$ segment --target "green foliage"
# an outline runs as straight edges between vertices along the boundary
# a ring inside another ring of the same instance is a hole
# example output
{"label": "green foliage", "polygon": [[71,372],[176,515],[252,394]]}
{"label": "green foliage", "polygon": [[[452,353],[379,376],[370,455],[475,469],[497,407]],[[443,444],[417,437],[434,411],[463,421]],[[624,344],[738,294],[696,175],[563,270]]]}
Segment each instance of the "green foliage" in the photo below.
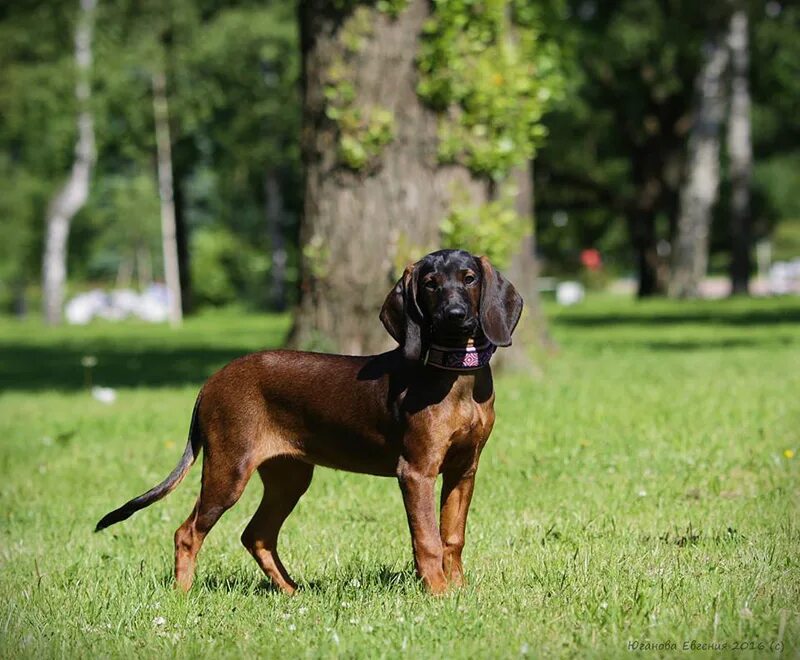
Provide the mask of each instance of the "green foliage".
{"label": "green foliage", "polygon": [[[325,115],[336,124],[338,132],[338,158],[342,164],[354,171],[361,171],[376,164],[384,146],[394,139],[394,116],[389,109],[378,106],[366,107],[359,103],[354,83],[353,57],[362,51],[372,30],[372,22],[375,18],[374,10],[360,4],[346,20],[339,37],[344,51],[327,67],[324,93],[326,101]],[[404,1],[379,3],[378,10],[383,11],[394,17],[406,6]]]}
{"label": "green foliage", "polygon": [[330,249],[319,234],[315,234],[303,247],[303,254],[304,262],[310,271],[310,275],[317,279],[323,279],[326,277],[331,256]]}
{"label": "green foliage", "polygon": [[361,170],[376,159],[385,145],[392,141],[394,134],[394,117],[390,110],[379,107],[365,109],[350,107],[342,111],[338,121],[341,132],[339,144],[339,156],[342,162],[353,170]]}
{"label": "green foliage", "polygon": [[591,246],[602,250],[604,261],[625,273],[632,263],[631,234],[632,214],[648,181],[653,193],[646,198],[657,216],[658,238],[668,239],[669,214],[676,206],[682,156],[688,132],[694,81],[700,61],[701,46],[707,30],[706,11],[695,3],[680,1],[669,7],[655,2],[586,3],[570,0],[561,22],[551,24],[572,54],[568,78],[570,89],[548,118],[550,134],[536,161],[538,244],[547,260],[549,272],[578,271],[580,250]]}
{"label": "green foliage", "polygon": [[[563,350],[543,364],[544,380],[521,376],[497,377],[496,426],[483,452],[470,513],[464,556],[468,587],[440,598],[426,597],[414,579],[407,525],[396,481],[317,468],[311,488],[282,529],[281,559],[302,590],[292,599],[274,591],[237,539],[262,498],[257,476],[204,542],[193,591],[187,596],[172,589],[173,532],[190,512],[198,492],[201,457],[185,481],[167,498],[102,534],[90,530],[102,514],[165,477],[182,452],[193,403],[203,381],[224,363],[242,354],[281,344],[289,318],[218,311],[189,319],[180,331],[130,322],[42,332],[37,324],[0,319],[0,358],[4,379],[0,408],[0,512],[1,657],[261,657],[276,649],[285,657],[489,658],[536,657],[630,657],[629,640],[744,642],[783,642],[783,657],[794,658],[800,649],[800,563],[797,550],[797,490],[800,479],[800,419],[796,400],[800,385],[800,310],[797,299],[650,304],[589,297],[585,305],[569,309],[549,308],[552,334]],[[96,355],[95,383],[119,387],[115,405],[94,401],[83,388],[82,356]],[[776,654],[754,650],[720,652],[719,657],[772,657]]]}
{"label": "green foliage", "polygon": [[376,7],[379,11],[389,16],[390,18],[395,19],[407,8],[409,0],[377,0]]}
{"label": "green foliage", "polygon": [[26,169],[12,167],[7,158],[0,154],[0,242],[0,309],[7,311],[11,303],[23,298],[26,283],[39,266],[37,244],[40,238],[38,230],[39,219],[44,211],[48,190],[45,184]]}
{"label": "green foliage", "polygon": [[55,1],[46,5],[39,3],[9,3],[0,11],[0,156],[0,308],[7,309],[11,302],[22,302],[29,283],[37,279],[41,261],[41,226],[50,195],[65,179],[72,161],[76,128],[74,92],[75,77],[72,56],[72,20],[78,3]]}
{"label": "green foliage", "polygon": [[[568,0],[560,21],[547,21],[547,27],[570,55],[563,60],[569,91],[547,119],[549,135],[536,160],[537,242],[551,273],[577,272],[579,250],[592,246],[601,250],[605,262],[621,273],[628,272],[632,267],[631,230],[639,199],[654,206],[656,240],[671,241],[696,78],[704,41],[711,30],[723,25],[732,3],[699,3],[686,0],[664,3],[629,0],[613,3]],[[754,157],[753,216],[755,237],[765,237],[778,222],[794,217],[792,194],[800,127],[800,115],[794,110],[800,90],[800,41],[795,37],[800,27],[800,8],[792,3],[775,3],[771,13],[764,2],[746,2],[750,22],[752,118]],[[730,225],[726,195],[729,186],[726,164],[723,160],[720,202],[716,209],[711,260],[722,265],[729,261]],[[568,217],[568,224],[554,223],[554,218]]]}
{"label": "green foliage", "polygon": [[555,42],[543,37],[539,18],[533,9],[523,3],[509,3],[505,0],[489,0],[479,3],[463,0],[439,0],[434,3],[433,17],[426,23],[419,58],[420,81],[418,87],[419,96],[442,114],[439,129],[439,157],[442,162],[455,162],[467,165],[473,172],[501,179],[514,167],[532,158],[547,132],[541,118],[553,100],[561,95],[564,83],[560,66],[561,54]]}
{"label": "green foliage", "polygon": [[[237,236],[240,241],[264,253],[270,252],[265,226],[265,171],[280,182],[284,200],[281,229],[291,241],[301,202],[299,167],[299,55],[296,20],[292,3],[213,0],[199,4],[190,0],[124,0],[97,3],[93,43],[92,98],[98,159],[93,174],[89,204],[73,221],[69,257],[71,278],[112,277],[139,241],[152,242],[159,217],[154,211],[155,152],[152,99],[152,73],[160,69],[166,72],[178,212],[188,228],[212,225]],[[8,291],[37,279],[41,255],[41,229],[48,198],[67,175],[72,162],[76,131],[74,90],[73,33],[78,1],[60,0],[47,3],[14,3],[0,10],[0,167],[0,227],[15,237],[0,268],[0,305],[8,299]],[[266,281],[258,287],[244,283],[237,293],[261,304]],[[160,246],[151,246],[155,275],[159,275]],[[289,273],[295,272],[296,250],[290,249]],[[267,277],[262,267],[257,277]]]}
{"label": "green foliage", "polygon": [[158,279],[163,278],[160,214],[159,198],[154,179],[150,172],[140,171],[119,175],[110,175],[96,181],[85,215],[91,227],[91,243],[88,248],[89,257],[84,264],[77,264],[71,270],[74,276],[78,275],[89,276],[93,278],[115,276],[122,263],[131,263],[141,258],[150,264],[153,276]]}
{"label": "green foliage", "polygon": [[512,199],[508,194],[499,199],[480,205],[456,202],[452,203],[448,214],[440,226],[442,246],[452,248],[463,249],[473,253],[487,256],[495,266],[502,268],[506,266],[523,237],[530,231],[530,220],[519,216],[514,208]]}
{"label": "green foliage", "polygon": [[773,247],[772,260],[791,260],[800,257],[800,218],[795,217],[793,218],[785,218],[777,225],[772,236]]}
{"label": "green foliage", "polygon": [[194,287],[193,292],[200,303],[219,305],[232,304],[244,298],[256,303],[260,302],[265,295],[263,283],[269,267],[269,260],[265,253],[250,246],[238,236],[225,227],[202,227],[194,232],[192,239],[192,263]]}

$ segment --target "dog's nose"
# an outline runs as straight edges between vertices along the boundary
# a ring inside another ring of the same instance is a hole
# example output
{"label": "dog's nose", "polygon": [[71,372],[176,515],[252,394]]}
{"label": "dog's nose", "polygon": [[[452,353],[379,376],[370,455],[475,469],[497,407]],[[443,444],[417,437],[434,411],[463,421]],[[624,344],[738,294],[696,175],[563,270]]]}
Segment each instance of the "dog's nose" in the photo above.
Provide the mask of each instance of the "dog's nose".
{"label": "dog's nose", "polygon": [[465,307],[458,305],[447,308],[445,311],[445,316],[448,321],[463,321],[466,317],[467,311]]}

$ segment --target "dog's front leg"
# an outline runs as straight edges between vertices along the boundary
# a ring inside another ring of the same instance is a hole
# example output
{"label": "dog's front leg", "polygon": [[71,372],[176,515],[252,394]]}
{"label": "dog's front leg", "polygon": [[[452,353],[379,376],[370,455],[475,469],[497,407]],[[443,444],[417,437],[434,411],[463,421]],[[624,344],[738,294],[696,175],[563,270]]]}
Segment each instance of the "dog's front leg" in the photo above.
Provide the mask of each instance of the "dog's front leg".
{"label": "dog's front leg", "polygon": [[443,593],[448,586],[443,571],[443,558],[442,545],[437,524],[435,506],[435,482],[439,470],[424,469],[402,460],[398,476],[410,529],[416,571],[430,592],[436,594]]}
{"label": "dog's front leg", "polygon": [[464,546],[466,522],[474,487],[475,474],[477,466],[472,465],[465,469],[461,468],[443,471],[443,485],[441,495],[440,529],[443,548],[443,567],[446,578],[455,586],[464,586],[464,575],[461,555]]}

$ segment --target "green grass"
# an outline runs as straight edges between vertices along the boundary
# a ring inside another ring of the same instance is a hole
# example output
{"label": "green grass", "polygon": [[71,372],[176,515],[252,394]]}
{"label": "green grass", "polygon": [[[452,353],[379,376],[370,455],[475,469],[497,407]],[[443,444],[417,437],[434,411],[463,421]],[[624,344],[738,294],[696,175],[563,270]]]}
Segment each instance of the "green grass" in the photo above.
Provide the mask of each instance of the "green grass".
{"label": "green grass", "polygon": [[[196,587],[185,597],[171,588],[172,533],[190,511],[200,480],[197,466],[174,495],[102,534],[91,533],[100,515],[163,479],[181,454],[196,390],[205,377],[235,355],[281,342],[288,319],[217,313],[190,320],[182,331],[131,324],[45,330],[33,322],[0,321],[0,657],[399,656],[416,657],[621,656],[631,642],[725,644],[723,656],[774,657],[775,643],[784,644],[784,658],[800,654],[800,455],[800,393],[800,300],[742,300],[688,304],[593,299],[576,309],[550,309],[552,331],[560,347],[535,377],[505,376],[498,379],[497,422],[479,471],[464,554],[469,587],[440,599],[425,596],[411,573],[410,544],[399,492],[394,481],[317,469],[312,487],[284,528],[281,556],[303,589],[294,599],[271,591],[237,538],[260,499],[258,479],[212,532],[200,555]],[[118,387],[118,401],[107,407],[86,392],[81,356],[97,356],[93,383]]]}

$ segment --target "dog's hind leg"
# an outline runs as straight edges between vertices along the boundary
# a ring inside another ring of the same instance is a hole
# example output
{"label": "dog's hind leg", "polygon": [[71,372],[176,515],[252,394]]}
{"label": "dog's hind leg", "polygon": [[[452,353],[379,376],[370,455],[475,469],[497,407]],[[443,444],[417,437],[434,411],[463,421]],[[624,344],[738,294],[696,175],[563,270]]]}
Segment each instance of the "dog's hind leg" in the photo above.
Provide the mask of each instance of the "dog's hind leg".
{"label": "dog's hind leg", "polygon": [[206,536],[224,513],[237,502],[253,472],[253,468],[247,465],[230,465],[224,462],[224,456],[218,461],[214,455],[206,454],[203,469],[201,492],[191,514],[175,533],[175,574],[176,586],[184,591],[188,591],[192,584],[195,570],[196,558]]}
{"label": "dog's hind leg", "polygon": [[282,525],[311,483],[313,472],[313,466],[296,459],[280,457],[265,461],[259,468],[259,473],[264,483],[264,494],[260,505],[241,537],[242,543],[252,555],[264,573],[271,578],[275,585],[287,594],[293,594],[297,587],[296,583],[291,579],[279,558],[277,551],[278,536]]}

